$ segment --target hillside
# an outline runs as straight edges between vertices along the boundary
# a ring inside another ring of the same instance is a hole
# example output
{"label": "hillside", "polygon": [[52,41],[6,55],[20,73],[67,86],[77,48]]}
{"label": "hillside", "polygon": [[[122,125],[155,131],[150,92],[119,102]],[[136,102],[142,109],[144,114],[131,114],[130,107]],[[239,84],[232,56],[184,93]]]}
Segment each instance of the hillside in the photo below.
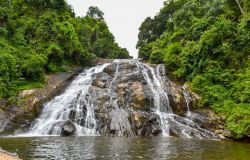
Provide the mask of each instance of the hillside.
{"label": "hillside", "polygon": [[147,18],[142,24],[140,28],[139,39],[137,46],[139,50],[139,57],[152,63],[164,63],[169,73],[174,78],[189,85],[193,90],[201,95],[200,107],[210,107],[220,115],[226,117],[227,127],[233,134],[233,137],[238,139],[250,137],[250,42],[250,0],[244,0],[170,0],[165,2],[164,6],[154,18]]}

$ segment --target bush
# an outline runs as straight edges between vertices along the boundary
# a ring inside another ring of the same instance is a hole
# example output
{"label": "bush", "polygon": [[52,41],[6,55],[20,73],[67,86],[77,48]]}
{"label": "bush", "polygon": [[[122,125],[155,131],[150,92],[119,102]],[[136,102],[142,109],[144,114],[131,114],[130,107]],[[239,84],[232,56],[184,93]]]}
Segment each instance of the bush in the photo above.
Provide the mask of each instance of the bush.
{"label": "bush", "polygon": [[4,53],[0,51],[0,98],[2,97],[4,98],[9,97],[13,95],[14,95],[14,90],[15,85],[14,82],[18,75],[17,71],[17,67],[16,58],[10,54]]}
{"label": "bush", "polygon": [[46,62],[46,60],[44,56],[38,55],[31,55],[29,59],[25,60],[24,63],[22,70],[23,76],[27,79],[25,80],[34,81],[39,81],[43,80],[45,71],[44,69]]}
{"label": "bush", "polygon": [[64,55],[63,51],[59,46],[55,44],[51,44],[48,48],[46,52],[46,54],[48,58],[48,63],[54,62],[53,63],[61,64],[64,57]]}
{"label": "bush", "polygon": [[182,48],[180,44],[178,43],[173,43],[168,46],[164,55],[164,64],[165,64],[169,71],[175,71],[176,68],[179,68],[180,64],[179,64],[180,62],[179,55],[181,52]]}
{"label": "bush", "polygon": [[151,55],[149,60],[151,64],[152,63],[159,64],[163,63],[163,58],[164,54],[163,51],[159,50],[155,50],[157,51],[153,51]]}

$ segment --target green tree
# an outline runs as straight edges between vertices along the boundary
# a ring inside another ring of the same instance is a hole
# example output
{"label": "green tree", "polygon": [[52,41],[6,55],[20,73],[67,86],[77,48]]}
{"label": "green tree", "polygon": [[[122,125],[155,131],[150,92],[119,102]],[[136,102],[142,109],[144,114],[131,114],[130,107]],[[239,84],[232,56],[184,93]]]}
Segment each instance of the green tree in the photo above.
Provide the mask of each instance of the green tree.
{"label": "green tree", "polygon": [[92,7],[89,7],[87,14],[87,16],[91,17],[95,19],[99,19],[104,20],[103,15],[104,17],[104,14],[99,8],[95,6],[90,6]]}

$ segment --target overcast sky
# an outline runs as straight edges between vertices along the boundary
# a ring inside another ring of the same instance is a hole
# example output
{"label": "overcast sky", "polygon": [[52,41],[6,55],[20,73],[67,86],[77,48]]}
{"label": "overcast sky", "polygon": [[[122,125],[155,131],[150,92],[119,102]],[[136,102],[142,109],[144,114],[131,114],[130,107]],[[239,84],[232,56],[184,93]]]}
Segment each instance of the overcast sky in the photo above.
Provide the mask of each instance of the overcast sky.
{"label": "overcast sky", "polygon": [[101,9],[105,13],[104,17],[111,31],[114,35],[116,40],[121,47],[127,48],[130,53],[133,57],[137,57],[138,54],[136,48],[137,38],[139,30],[140,25],[146,17],[150,16],[154,16],[160,9],[163,5],[164,0],[67,0],[70,5],[72,5],[77,16],[85,16],[89,6],[96,6]]}

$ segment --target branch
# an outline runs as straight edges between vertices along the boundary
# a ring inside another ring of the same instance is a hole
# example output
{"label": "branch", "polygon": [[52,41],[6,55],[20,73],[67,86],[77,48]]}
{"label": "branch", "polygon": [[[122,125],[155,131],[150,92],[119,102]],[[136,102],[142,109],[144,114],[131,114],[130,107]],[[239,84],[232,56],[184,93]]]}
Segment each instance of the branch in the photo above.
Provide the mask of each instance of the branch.
{"label": "branch", "polygon": [[235,0],[238,5],[239,8],[242,14],[243,16],[244,14],[244,12],[240,4],[239,0]]}

